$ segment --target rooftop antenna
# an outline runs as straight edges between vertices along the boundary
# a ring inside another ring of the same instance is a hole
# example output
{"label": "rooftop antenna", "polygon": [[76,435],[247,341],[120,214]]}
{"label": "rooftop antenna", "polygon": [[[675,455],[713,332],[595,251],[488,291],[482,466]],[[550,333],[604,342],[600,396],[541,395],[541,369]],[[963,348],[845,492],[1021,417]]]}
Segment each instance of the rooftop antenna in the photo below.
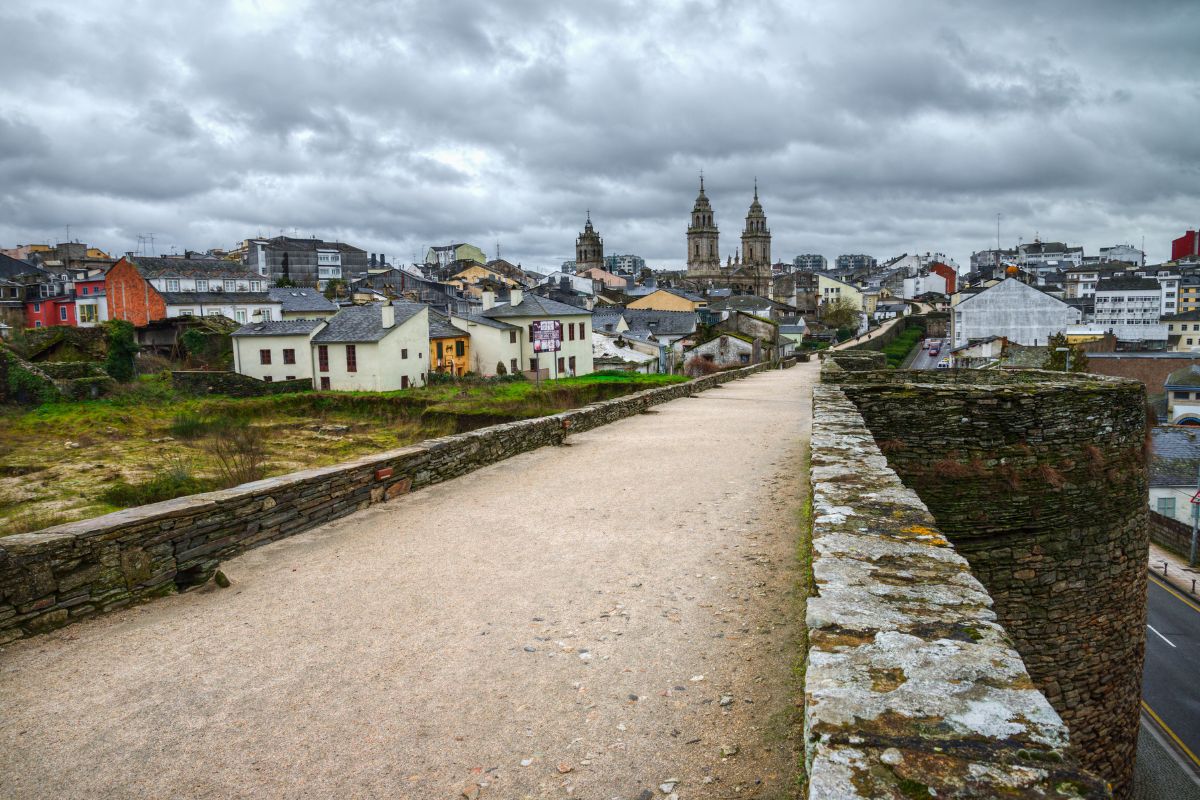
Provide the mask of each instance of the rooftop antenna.
{"label": "rooftop antenna", "polygon": [[[500,243],[498,240],[496,243],[496,257],[497,261],[501,260],[501,250]],[[415,262],[415,255],[414,260]]]}

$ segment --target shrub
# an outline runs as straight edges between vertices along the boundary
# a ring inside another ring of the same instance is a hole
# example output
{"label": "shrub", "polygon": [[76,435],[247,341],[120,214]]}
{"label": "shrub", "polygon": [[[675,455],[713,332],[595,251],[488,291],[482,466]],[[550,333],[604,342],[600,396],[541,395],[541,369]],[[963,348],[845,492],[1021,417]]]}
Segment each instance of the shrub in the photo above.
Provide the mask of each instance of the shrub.
{"label": "shrub", "polygon": [[693,356],[685,365],[684,370],[685,374],[691,377],[699,377],[713,374],[720,371],[721,367],[713,360],[705,359],[699,356]]}
{"label": "shrub", "polygon": [[213,449],[217,462],[222,485],[227,488],[262,479],[266,472],[266,432],[262,429],[244,423],[224,425],[215,435],[213,441]]}
{"label": "shrub", "polygon": [[133,484],[123,481],[118,481],[103,491],[99,498],[102,502],[121,507],[134,507],[213,490],[217,487],[213,480],[198,478],[193,474],[190,464],[180,458],[165,458],[156,474],[149,480]]}
{"label": "shrub", "polygon": [[108,352],[105,363],[105,369],[114,380],[121,382],[130,382],[134,376],[134,357],[138,349],[135,333],[135,329],[132,323],[122,320],[111,320],[104,323],[108,330]]}
{"label": "shrub", "polygon": [[208,433],[211,426],[210,421],[195,412],[184,411],[174,417],[168,429],[170,435],[182,439],[189,440],[198,438]]}

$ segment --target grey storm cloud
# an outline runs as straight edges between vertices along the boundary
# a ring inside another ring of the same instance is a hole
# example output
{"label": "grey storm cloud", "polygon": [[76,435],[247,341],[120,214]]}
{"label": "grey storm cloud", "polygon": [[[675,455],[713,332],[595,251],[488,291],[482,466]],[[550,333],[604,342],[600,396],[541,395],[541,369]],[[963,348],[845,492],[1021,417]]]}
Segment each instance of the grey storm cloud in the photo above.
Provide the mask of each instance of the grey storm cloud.
{"label": "grey storm cloud", "polygon": [[997,213],[1005,246],[1036,235],[1096,248],[1144,238],[1150,259],[1165,259],[1169,240],[1200,219],[1200,53],[1194,47],[1200,4],[1186,0],[979,4],[963,2],[592,2],[293,2],[282,0],[27,2],[0,9],[6,40],[0,63],[0,245],[73,237],[122,253],[152,230],[161,249],[228,247],[249,236],[286,232],[337,238],[406,260],[437,242],[470,241],[531,267],[551,267],[573,256],[573,243],[588,208],[610,251],[639,253],[655,266],[679,267],[698,174],[702,169],[728,249],[734,248],[756,176],[773,233],[775,255],[943,251],[964,264],[972,251],[994,245]]}

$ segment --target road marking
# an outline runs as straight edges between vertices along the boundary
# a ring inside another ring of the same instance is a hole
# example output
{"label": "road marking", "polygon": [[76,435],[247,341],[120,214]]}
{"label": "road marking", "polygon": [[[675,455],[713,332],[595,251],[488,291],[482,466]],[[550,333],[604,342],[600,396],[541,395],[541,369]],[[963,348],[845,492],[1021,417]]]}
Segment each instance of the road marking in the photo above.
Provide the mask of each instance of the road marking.
{"label": "road marking", "polygon": [[1193,763],[1198,768],[1200,768],[1200,760],[1182,741],[1144,700],[1141,703],[1142,707],[1158,725]]}
{"label": "road marking", "polygon": [[1156,629],[1147,623],[1146,627],[1158,636],[1169,645],[1175,649],[1176,645],[1168,639]]}
{"label": "road marking", "polygon": [[1200,612],[1200,606],[1170,586],[1166,584],[1161,580],[1151,571],[1150,576],[1151,580],[1161,588],[1173,595],[1197,612]]}

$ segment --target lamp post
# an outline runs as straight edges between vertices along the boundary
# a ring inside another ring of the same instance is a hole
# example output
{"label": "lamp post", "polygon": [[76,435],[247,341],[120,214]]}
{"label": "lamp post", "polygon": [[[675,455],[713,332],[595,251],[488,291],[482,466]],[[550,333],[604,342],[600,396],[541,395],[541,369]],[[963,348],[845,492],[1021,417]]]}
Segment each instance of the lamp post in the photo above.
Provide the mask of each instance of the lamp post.
{"label": "lamp post", "polygon": [[1061,352],[1066,353],[1065,364],[1064,371],[1070,372],[1071,358],[1071,347],[1055,347],[1056,352]]}

